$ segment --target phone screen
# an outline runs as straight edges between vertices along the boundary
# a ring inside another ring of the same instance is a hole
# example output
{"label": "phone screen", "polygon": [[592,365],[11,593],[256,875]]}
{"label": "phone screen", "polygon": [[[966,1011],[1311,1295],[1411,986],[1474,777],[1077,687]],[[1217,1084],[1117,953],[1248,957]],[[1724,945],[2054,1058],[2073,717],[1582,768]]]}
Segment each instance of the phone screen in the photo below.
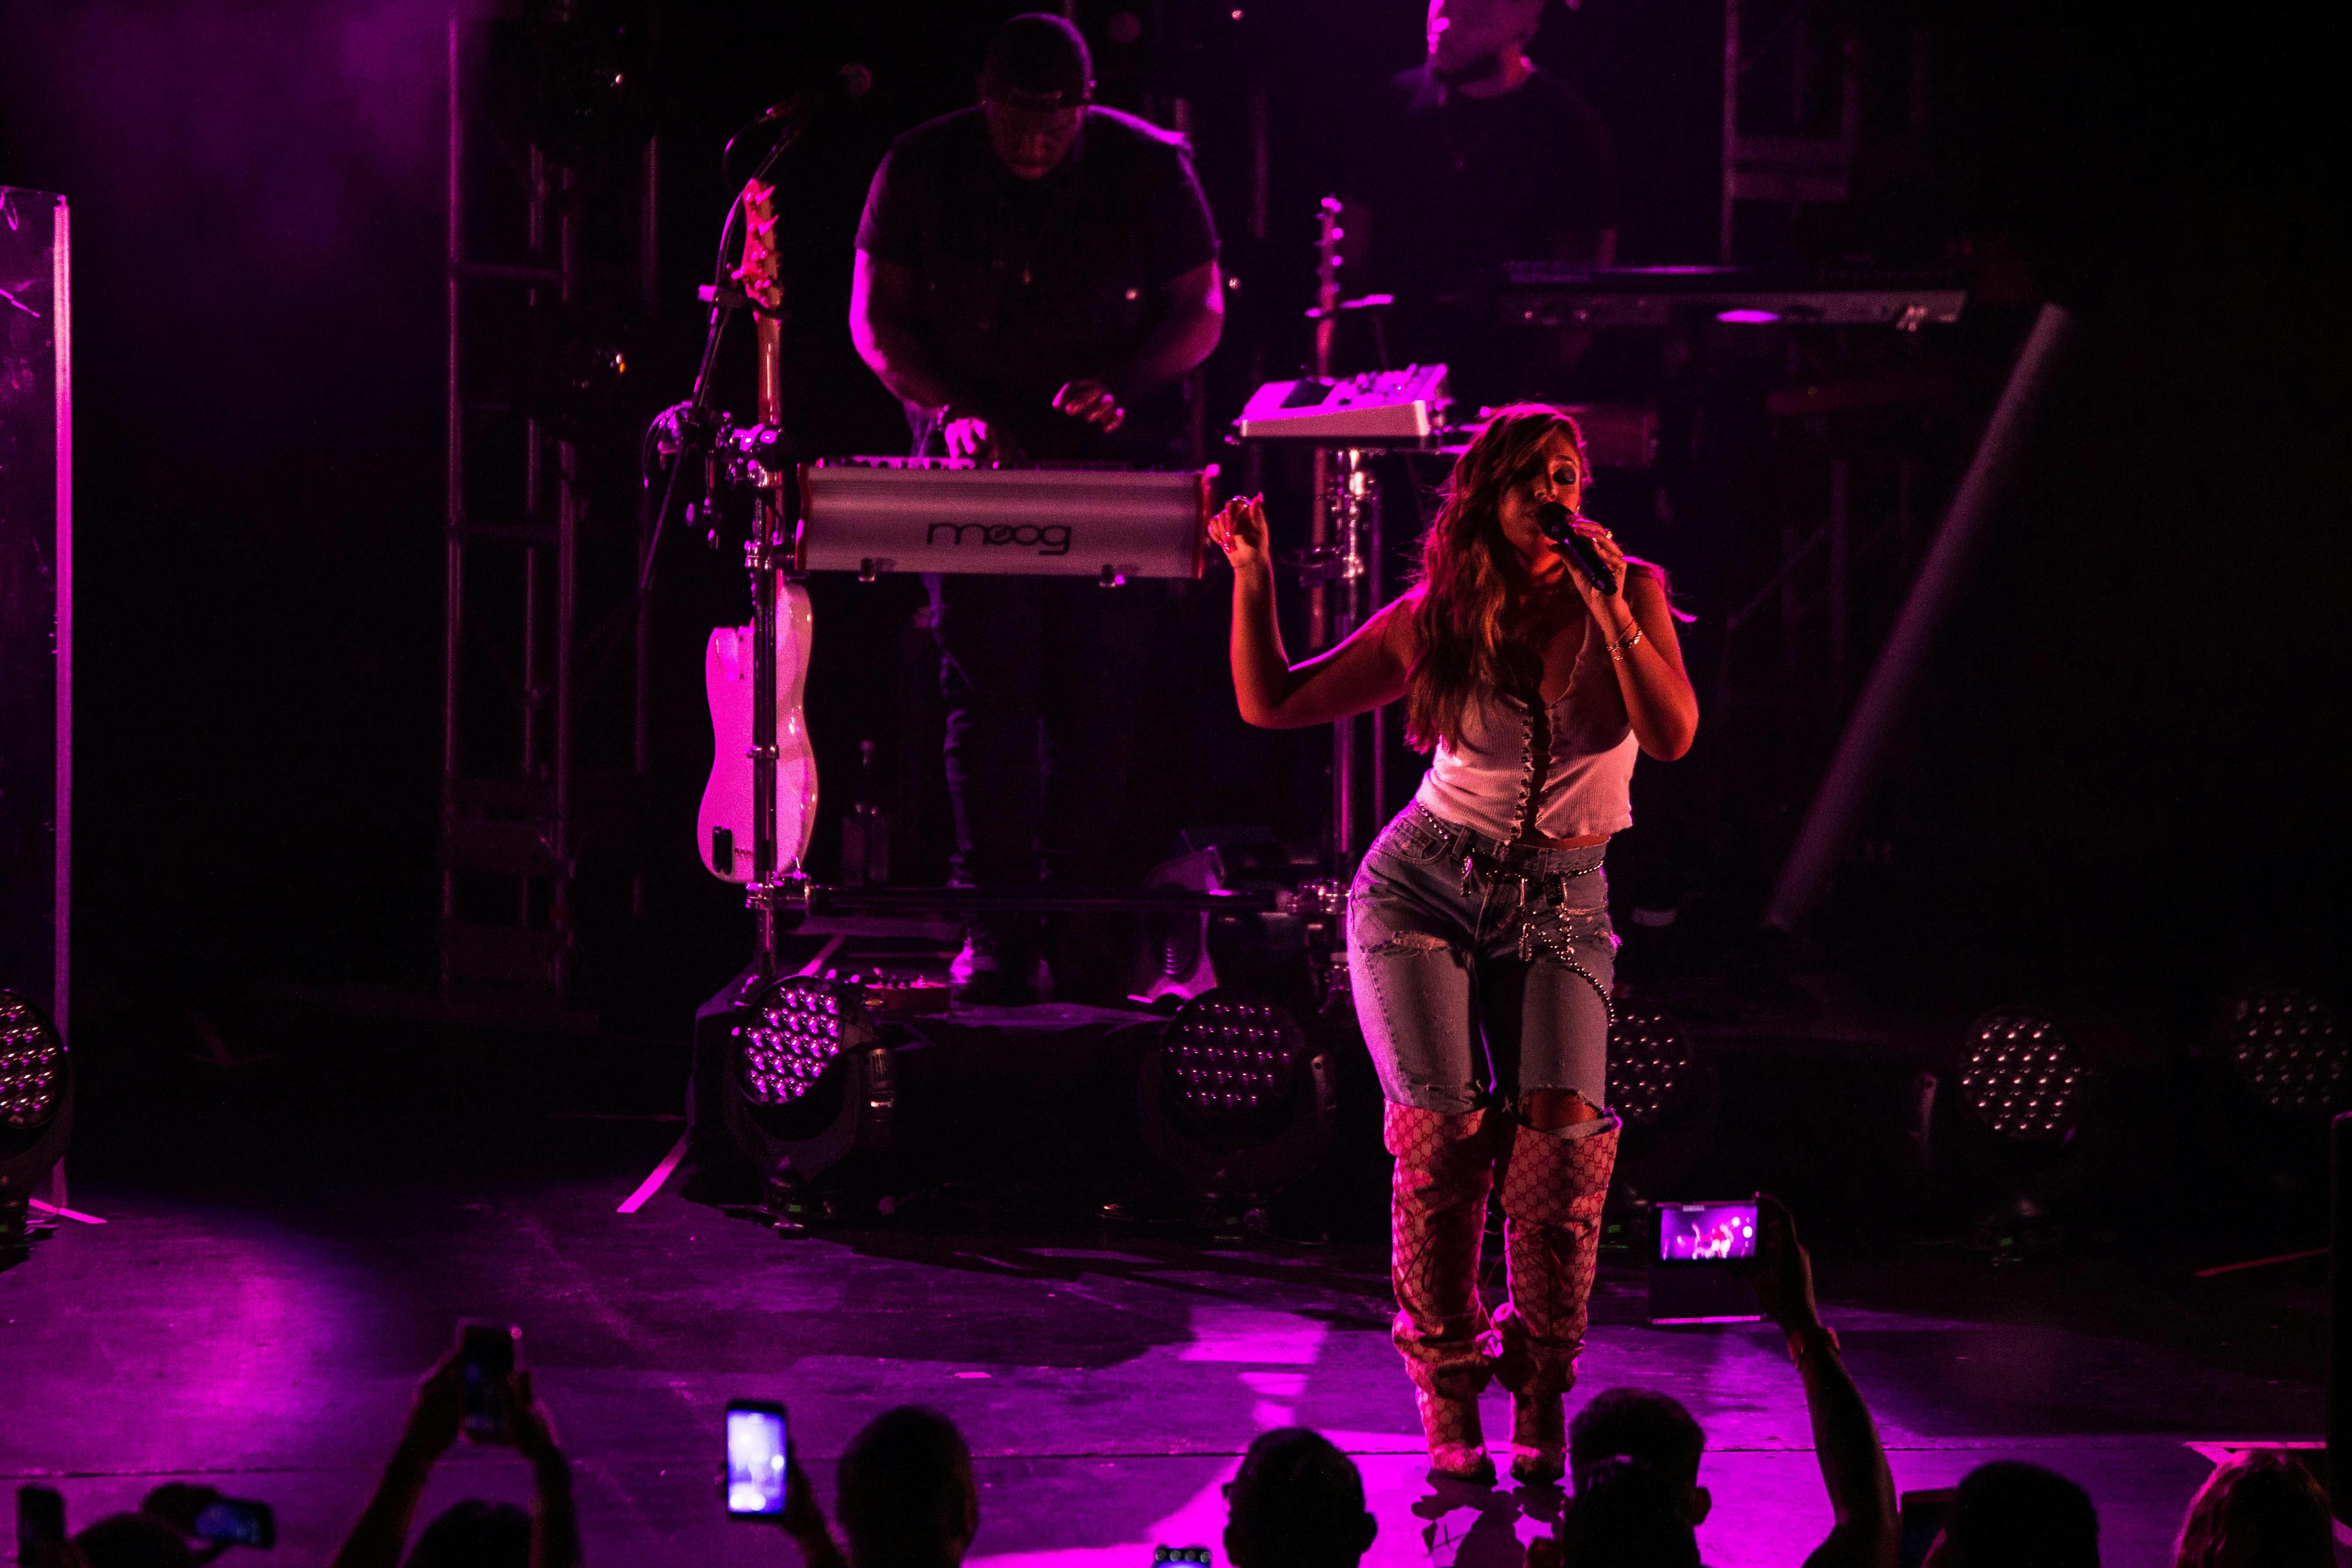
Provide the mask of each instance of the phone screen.
{"label": "phone screen", "polygon": [[467,1437],[477,1442],[502,1442],[508,1439],[507,1386],[517,1363],[520,1329],[509,1325],[470,1321],[460,1325],[460,1368],[465,1405],[460,1425]]}
{"label": "phone screen", "polygon": [[274,1515],[268,1505],[260,1502],[220,1498],[201,1510],[194,1522],[194,1533],[203,1540],[260,1548],[275,1546]]}
{"label": "phone screen", "polygon": [[53,1489],[37,1485],[20,1485],[16,1494],[17,1562],[38,1568],[50,1568],[62,1563],[66,1542],[65,1509],[62,1494]]}
{"label": "phone screen", "polygon": [[1758,1207],[1754,1201],[1657,1204],[1656,1260],[1660,1262],[1697,1262],[1749,1258],[1756,1255]]}
{"label": "phone screen", "polygon": [[730,1516],[741,1518],[776,1517],[783,1511],[787,1479],[786,1426],[783,1407],[773,1403],[740,1401],[730,1404],[726,1412],[727,1508]]}

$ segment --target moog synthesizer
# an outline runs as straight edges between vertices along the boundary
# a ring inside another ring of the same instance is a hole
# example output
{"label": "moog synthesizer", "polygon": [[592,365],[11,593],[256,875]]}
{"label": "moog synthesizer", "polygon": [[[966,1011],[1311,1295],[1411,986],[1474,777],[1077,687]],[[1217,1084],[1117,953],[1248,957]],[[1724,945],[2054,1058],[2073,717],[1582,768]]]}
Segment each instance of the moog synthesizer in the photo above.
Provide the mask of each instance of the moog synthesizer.
{"label": "moog synthesizer", "polygon": [[803,512],[796,535],[795,565],[802,572],[987,574],[1083,575],[1110,584],[1130,577],[1195,578],[1202,574],[1213,471],[1143,471],[1081,467],[981,467],[963,459],[861,457],[828,459],[799,468]]}

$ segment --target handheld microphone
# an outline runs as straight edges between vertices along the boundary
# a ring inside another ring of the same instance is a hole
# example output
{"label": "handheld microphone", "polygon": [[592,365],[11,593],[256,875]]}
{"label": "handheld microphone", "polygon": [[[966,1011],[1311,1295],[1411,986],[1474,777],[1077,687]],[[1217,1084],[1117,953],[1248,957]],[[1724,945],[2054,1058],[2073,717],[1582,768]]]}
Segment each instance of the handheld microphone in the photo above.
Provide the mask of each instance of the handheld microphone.
{"label": "handheld microphone", "polygon": [[1545,501],[1537,508],[1538,525],[1547,538],[1569,555],[1581,572],[1605,595],[1615,595],[1619,590],[1618,580],[1588,540],[1575,531],[1574,524],[1584,520],[1557,501]]}

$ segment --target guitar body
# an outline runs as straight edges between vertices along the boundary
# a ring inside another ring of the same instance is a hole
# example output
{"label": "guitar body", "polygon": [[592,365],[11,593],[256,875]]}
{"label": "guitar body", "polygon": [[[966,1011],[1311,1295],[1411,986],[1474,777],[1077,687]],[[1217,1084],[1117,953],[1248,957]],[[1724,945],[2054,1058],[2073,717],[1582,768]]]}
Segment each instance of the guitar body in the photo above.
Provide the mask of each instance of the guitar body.
{"label": "guitar body", "polygon": [[[698,817],[697,837],[703,863],[713,875],[734,883],[749,882],[753,868],[752,715],[752,626],[719,626],[710,633],[706,653],[706,687],[714,737],[714,760]],[[787,875],[803,868],[814,831],[819,785],[803,710],[806,675],[813,647],[813,617],[810,595],[803,584],[785,581],[778,585],[777,679],[777,870]]]}

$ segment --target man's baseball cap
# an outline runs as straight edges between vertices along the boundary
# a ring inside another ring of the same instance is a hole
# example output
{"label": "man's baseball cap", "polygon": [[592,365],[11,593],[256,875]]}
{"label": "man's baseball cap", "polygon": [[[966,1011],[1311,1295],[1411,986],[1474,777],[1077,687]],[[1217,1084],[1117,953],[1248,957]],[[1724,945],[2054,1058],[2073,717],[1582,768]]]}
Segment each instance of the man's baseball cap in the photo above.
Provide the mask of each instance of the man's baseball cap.
{"label": "man's baseball cap", "polygon": [[1088,101],[1092,90],[1091,58],[1080,32],[1064,17],[1045,13],[1024,13],[1009,18],[995,33],[982,68],[981,84],[984,95],[1014,102],[1026,109],[1076,108]]}

